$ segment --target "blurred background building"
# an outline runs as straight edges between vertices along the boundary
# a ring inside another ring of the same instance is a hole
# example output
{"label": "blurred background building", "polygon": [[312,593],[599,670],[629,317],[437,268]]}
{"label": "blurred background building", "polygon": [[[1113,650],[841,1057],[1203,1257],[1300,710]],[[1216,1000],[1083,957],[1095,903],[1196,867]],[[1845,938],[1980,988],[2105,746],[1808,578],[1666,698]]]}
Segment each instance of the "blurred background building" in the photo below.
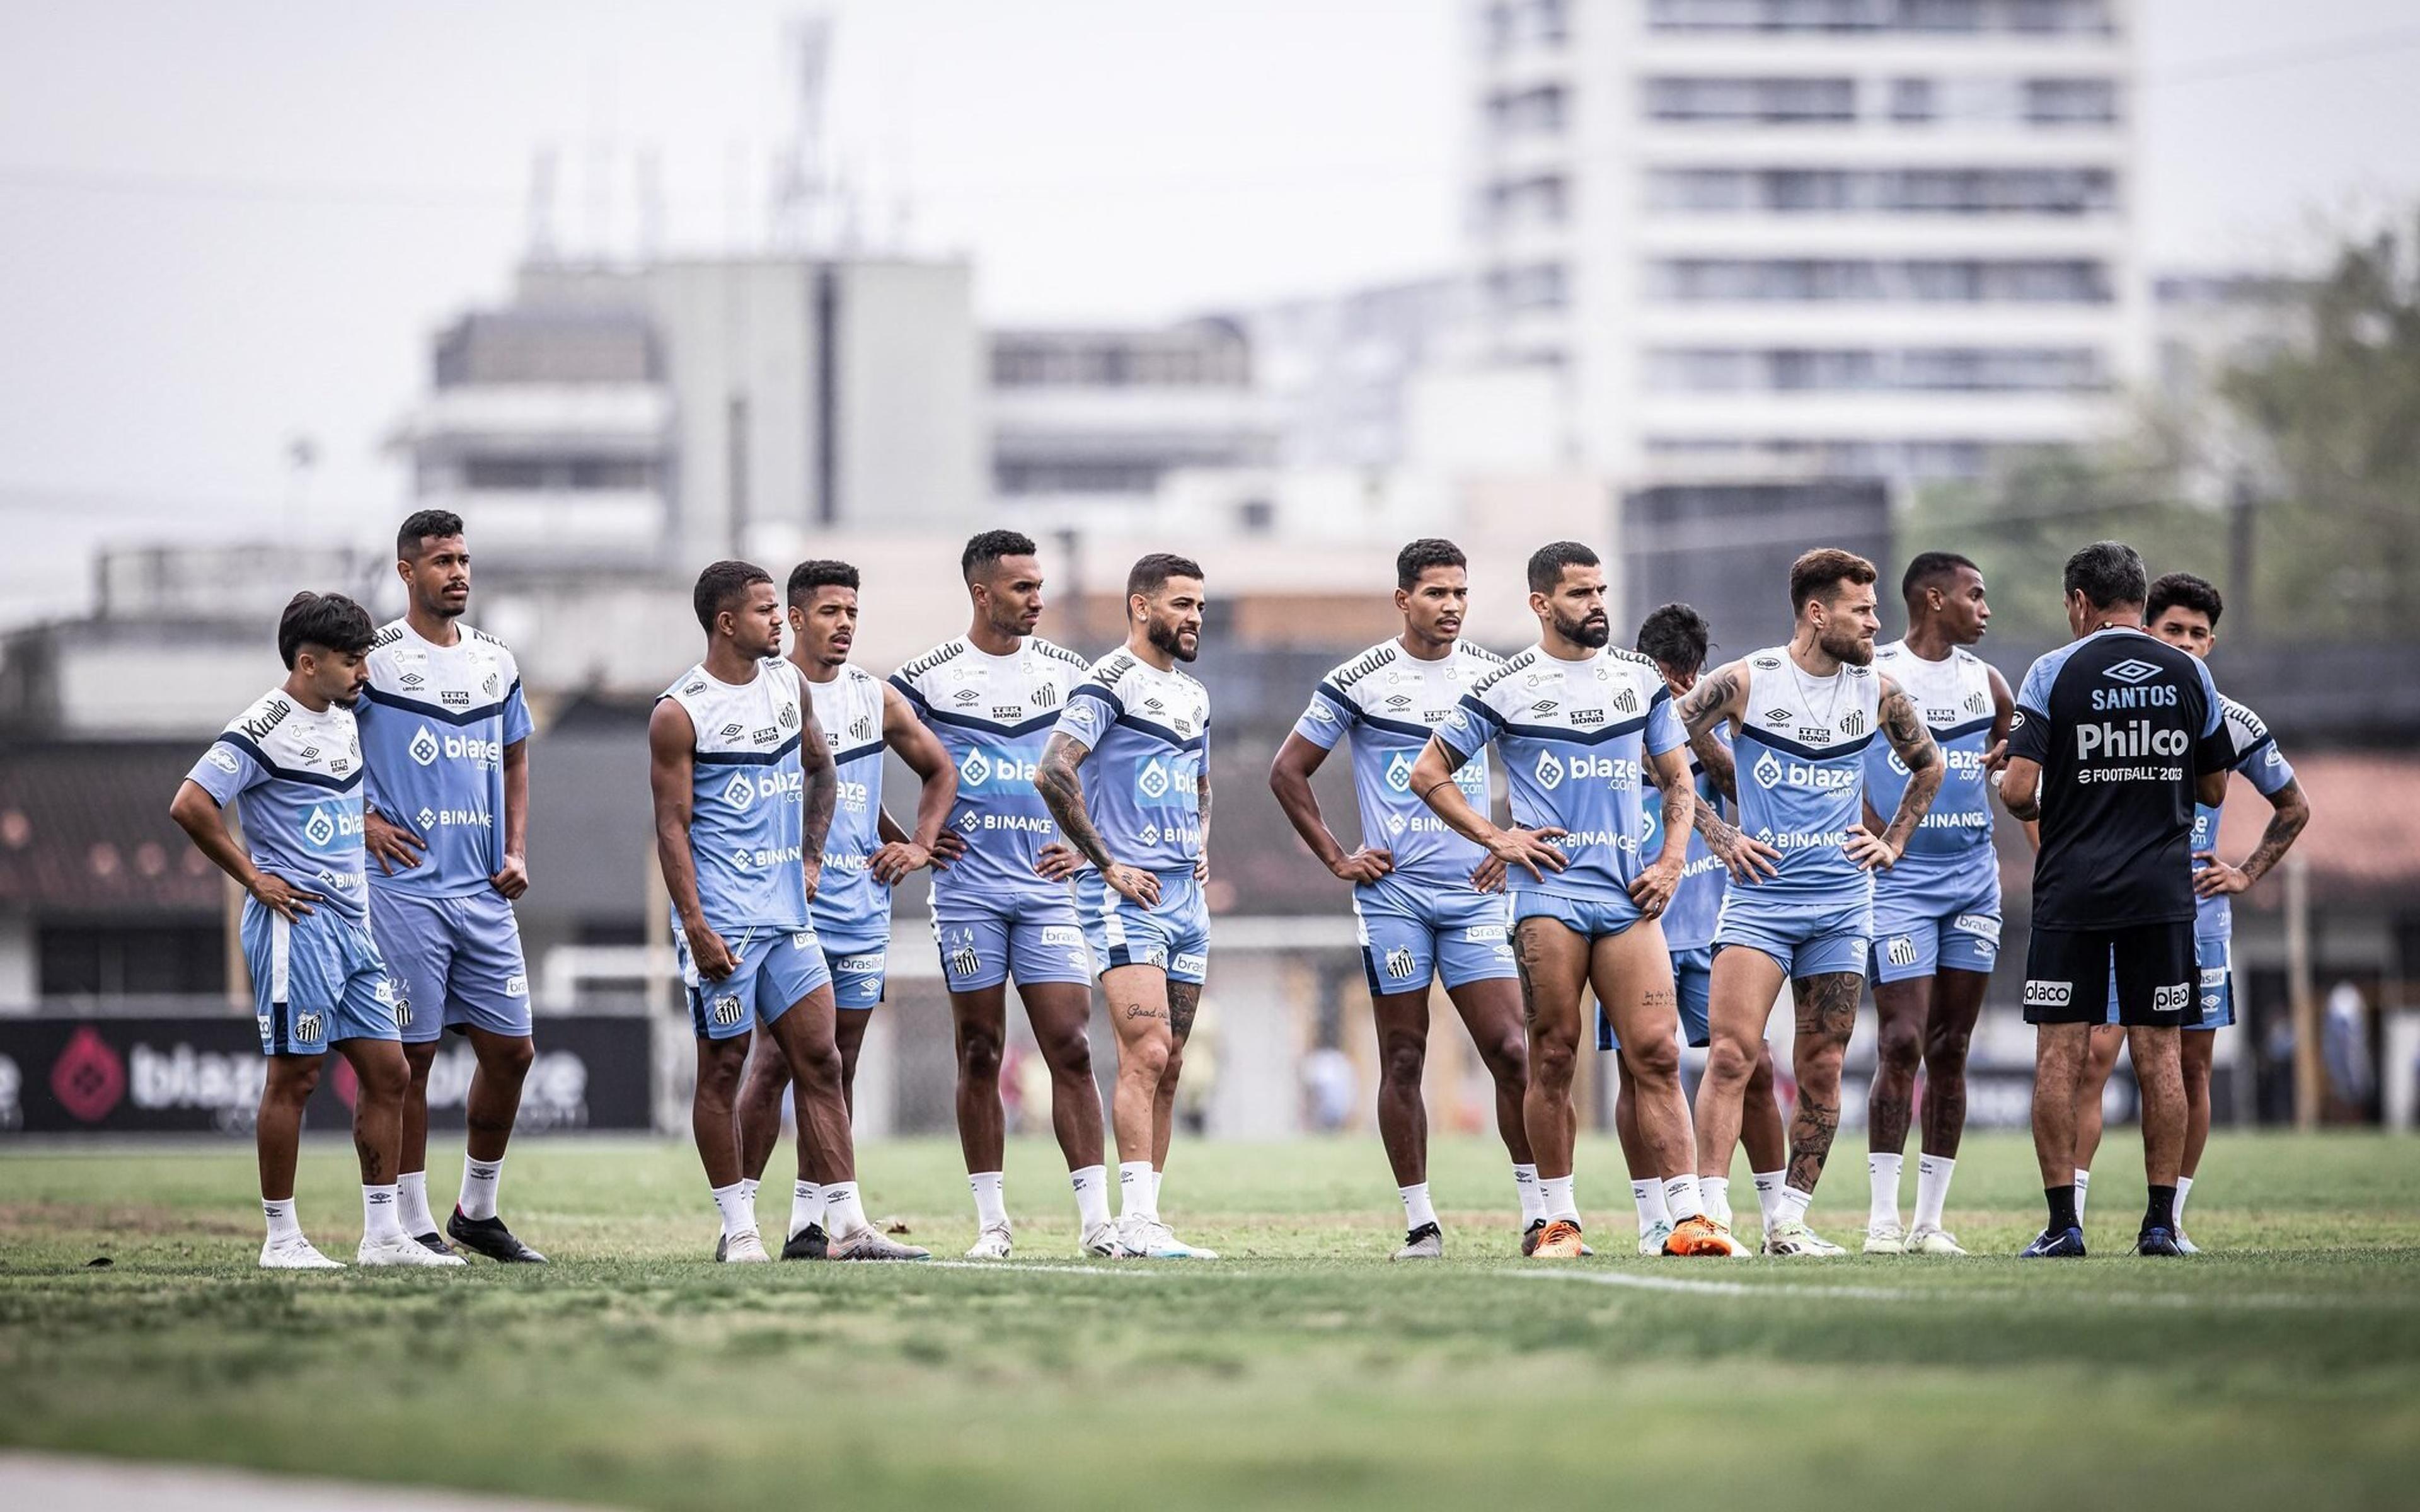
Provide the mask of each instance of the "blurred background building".
{"label": "blurred background building", "polygon": [[[689,586],[706,561],[844,556],[865,574],[859,663],[882,672],[965,626],[960,545],[996,524],[1035,534],[1051,581],[1043,634],[1095,655],[1119,640],[1126,564],[1153,548],[1198,555],[1213,595],[1202,673],[1218,709],[1212,887],[1218,955],[1188,1082],[1208,1132],[1249,1137],[1364,1123],[1377,1067],[1346,891],[1306,856],[1265,792],[1265,765],[1322,671],[1393,629],[1392,556],[1413,535],[1451,535],[1473,558],[1472,636],[1508,652],[1533,637],[1519,566],[1541,540],[1586,539],[1606,556],[1618,633],[1673,597],[1706,609],[1724,656],[1787,636],[1786,563],[1807,546],[1849,545],[1896,574],[1916,549],[1962,548],[1986,563],[2001,613],[1984,651],[2012,680],[2060,635],[2041,587],[2073,544],[2115,532],[2219,579],[2230,597],[2218,680],[2275,728],[2317,810],[2294,867],[2239,902],[2238,963],[2252,1027],[2223,1039],[2222,1117],[2282,1116],[2268,1088],[2292,1043],[2290,1004],[2341,980],[2381,1011],[2407,1005],[2420,963],[2419,621],[2370,608],[2420,563],[2366,577],[2411,497],[2393,477],[2316,478],[2246,376],[2325,360],[2335,322],[2374,343],[2395,319],[2304,273],[2149,272],[2139,246],[2140,39],[2128,0],[1463,0],[1453,10],[1464,76],[1435,108],[1466,145],[1462,173],[1437,189],[1464,224],[1463,256],[1422,273],[1200,310],[1176,320],[985,325],[974,259],[874,234],[833,182],[820,140],[820,30],[801,34],[802,122],[772,187],[765,236],[714,253],[565,248],[539,173],[529,239],[503,300],[433,311],[417,386],[394,395],[400,495],[343,523],[346,545],[294,545],[266,507],[255,541],[129,542],[97,555],[91,612],[13,625],[0,641],[0,1013],[225,1012],[241,984],[225,936],[231,897],[165,818],[175,782],[210,732],[274,678],[273,616],[294,586],[340,588],[396,614],[391,530],[415,506],[461,513],[479,565],[472,620],[514,646],[536,711],[531,890],[520,910],[542,1010],[557,1021],[630,1015],[657,1026],[659,1097],[675,1106],[688,1058],[653,918],[643,731],[651,698],[696,655]],[[892,1002],[879,1011],[859,1116],[874,1131],[942,1129],[950,1119],[950,1035],[913,878],[897,899]],[[1998,980],[1984,1025],[1977,1118],[2021,1120],[2029,1053],[2011,980]],[[1432,1092],[1439,1127],[1484,1128],[1488,1083],[1456,1035],[1437,1036]],[[2008,939],[2024,937],[2028,857],[2009,848]],[[2249,850],[2263,806],[2239,793],[2221,849]],[[1318,786],[1340,835],[1352,825],[1340,761]],[[2363,1113],[2397,1105],[2395,1073]]]}

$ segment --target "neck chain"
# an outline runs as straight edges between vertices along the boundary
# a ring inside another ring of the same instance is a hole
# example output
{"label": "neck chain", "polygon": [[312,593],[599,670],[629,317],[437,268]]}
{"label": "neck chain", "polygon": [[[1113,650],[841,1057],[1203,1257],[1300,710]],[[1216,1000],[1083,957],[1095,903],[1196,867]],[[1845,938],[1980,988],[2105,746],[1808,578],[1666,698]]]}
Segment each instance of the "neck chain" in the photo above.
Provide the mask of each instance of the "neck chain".
{"label": "neck chain", "polygon": [[[1829,680],[1831,687],[1823,719],[1827,727],[1837,728],[1835,721],[1843,680],[1840,671],[1837,669]],[[1790,668],[1802,702],[1811,713],[1813,701],[1808,689],[1808,678],[1794,659],[1785,652],[1784,660]]]}

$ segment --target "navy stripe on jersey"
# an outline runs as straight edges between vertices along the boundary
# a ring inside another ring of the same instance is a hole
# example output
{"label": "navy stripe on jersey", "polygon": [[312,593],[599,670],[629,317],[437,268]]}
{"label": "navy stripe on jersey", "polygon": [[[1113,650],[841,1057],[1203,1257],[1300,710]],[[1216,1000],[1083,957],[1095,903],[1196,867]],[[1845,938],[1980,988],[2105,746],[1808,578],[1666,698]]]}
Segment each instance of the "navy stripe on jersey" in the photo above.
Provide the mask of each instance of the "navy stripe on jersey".
{"label": "navy stripe on jersey", "polygon": [[522,684],[517,679],[506,691],[504,697],[473,708],[452,709],[380,690],[374,687],[365,687],[364,697],[380,705],[409,712],[417,716],[458,726],[466,726],[500,715],[505,708],[512,695],[521,690]]}
{"label": "navy stripe on jersey", "polygon": [[242,751],[264,770],[276,779],[323,788],[336,792],[349,792],[364,780],[365,768],[358,766],[343,778],[335,778],[323,773],[282,766],[271,761],[258,744],[238,732],[225,730],[215,738]]}
{"label": "navy stripe on jersey", "polygon": [[779,764],[799,748],[799,737],[794,733],[776,747],[764,751],[739,751],[713,752],[699,750],[691,752],[694,764],[701,766],[758,765]]}

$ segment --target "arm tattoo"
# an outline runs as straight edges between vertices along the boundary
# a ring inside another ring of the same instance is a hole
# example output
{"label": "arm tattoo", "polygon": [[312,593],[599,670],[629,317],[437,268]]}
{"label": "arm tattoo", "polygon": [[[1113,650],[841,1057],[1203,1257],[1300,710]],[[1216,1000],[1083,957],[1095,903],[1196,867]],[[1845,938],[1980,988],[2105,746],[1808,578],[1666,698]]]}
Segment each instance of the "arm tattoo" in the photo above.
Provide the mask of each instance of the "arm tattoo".
{"label": "arm tattoo", "polygon": [[1202,989],[1201,984],[1171,980],[1167,984],[1167,991],[1171,1036],[1180,1044],[1189,1036],[1198,1010]]}
{"label": "arm tattoo", "polygon": [[1910,775],[1892,821],[1883,834],[1884,841],[1901,852],[1928,811],[1946,775],[1937,746],[1912,699],[1894,682],[1885,677],[1878,714],[1885,734]]}
{"label": "arm tattoo", "polygon": [[1695,826],[1698,795],[1679,749],[1650,758],[1649,771],[1662,792],[1666,854],[1681,856],[1685,856],[1688,830]]}
{"label": "arm tattoo", "polygon": [[802,853],[816,857],[822,856],[835,810],[838,788],[837,768],[825,733],[817,725],[810,701],[801,700],[802,729],[799,743],[803,777]]}
{"label": "arm tattoo", "polygon": [[1047,745],[1034,783],[1066,840],[1105,873],[1114,863],[1087,812],[1078,766],[1090,748],[1067,735],[1054,732]]}
{"label": "arm tattoo", "polygon": [[2311,809],[2296,779],[2279,790],[2273,799],[2274,807],[2260,841],[2240,870],[2256,882],[2270,871],[2291,845],[2309,820]]}
{"label": "arm tattoo", "polygon": [[1738,673],[1733,668],[1724,667],[1698,683],[1681,700],[1676,711],[1687,733],[1693,737],[1716,727],[1739,688]]}
{"label": "arm tattoo", "polygon": [[1206,849],[1208,833],[1212,813],[1212,786],[1204,753],[1204,764],[1197,778],[1198,820],[1202,835],[1202,844]]}
{"label": "arm tattoo", "polygon": [[1739,831],[1719,813],[1713,803],[1697,805],[1694,817],[1694,827],[1717,855],[1728,855],[1740,837]]}
{"label": "arm tattoo", "polygon": [[1719,795],[1734,803],[1739,802],[1735,761],[1731,750],[1710,732],[1702,737],[1692,736],[1689,747]]}

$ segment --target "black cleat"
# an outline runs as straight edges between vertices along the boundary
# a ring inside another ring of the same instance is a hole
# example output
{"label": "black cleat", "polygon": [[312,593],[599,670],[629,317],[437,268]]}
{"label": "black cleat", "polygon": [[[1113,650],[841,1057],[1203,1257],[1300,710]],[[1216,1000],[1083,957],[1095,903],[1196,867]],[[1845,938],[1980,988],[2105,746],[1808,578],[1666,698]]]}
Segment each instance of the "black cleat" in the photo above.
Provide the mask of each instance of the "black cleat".
{"label": "black cleat", "polygon": [[2175,1231],[2165,1227],[2149,1227],[2140,1231],[2135,1253],[2140,1256],[2164,1257],[2182,1257],[2185,1252],[2180,1245]]}
{"label": "black cleat", "polygon": [[1547,1226],[1546,1220],[1542,1218],[1531,1221],[1523,1233],[1521,1243],[1521,1253],[1524,1257],[1529,1257],[1533,1255],[1541,1237]]}
{"label": "black cleat", "polygon": [[547,1263],[546,1257],[521,1242],[511,1233],[500,1218],[472,1219],[465,1216],[458,1206],[447,1222],[447,1233],[465,1248],[500,1263]]}
{"label": "black cleat", "polygon": [[2087,1253],[2081,1227],[2071,1226],[2057,1230],[2046,1228],[2020,1252],[2019,1257],[2037,1258],[2085,1257]]}
{"label": "black cleat", "polygon": [[438,1233],[432,1231],[413,1236],[414,1241],[425,1248],[441,1255],[452,1255],[454,1251]]}
{"label": "black cleat", "polygon": [[828,1238],[822,1225],[812,1223],[788,1239],[782,1249],[780,1258],[783,1260],[822,1260],[828,1257]]}

